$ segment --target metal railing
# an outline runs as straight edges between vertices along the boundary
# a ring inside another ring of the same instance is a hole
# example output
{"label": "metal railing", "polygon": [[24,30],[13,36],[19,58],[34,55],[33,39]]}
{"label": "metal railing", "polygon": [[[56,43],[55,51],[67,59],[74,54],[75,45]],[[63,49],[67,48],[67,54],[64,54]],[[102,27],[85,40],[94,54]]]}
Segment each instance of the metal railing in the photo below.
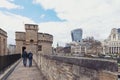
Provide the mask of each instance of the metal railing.
{"label": "metal railing", "polygon": [[21,54],[11,54],[13,55],[8,55],[0,56],[0,73],[1,73],[7,68],[14,63],[19,59],[21,58]]}

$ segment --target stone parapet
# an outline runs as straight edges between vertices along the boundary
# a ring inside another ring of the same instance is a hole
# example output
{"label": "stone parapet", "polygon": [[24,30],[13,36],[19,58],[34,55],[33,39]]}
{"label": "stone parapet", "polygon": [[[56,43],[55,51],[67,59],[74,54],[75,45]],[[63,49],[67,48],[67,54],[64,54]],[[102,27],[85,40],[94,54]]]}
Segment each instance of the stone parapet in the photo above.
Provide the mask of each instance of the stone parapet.
{"label": "stone parapet", "polygon": [[38,30],[39,29],[37,24],[25,24],[25,29],[28,30]]}
{"label": "stone parapet", "polygon": [[21,41],[25,41],[25,35],[26,37],[25,32],[17,32],[15,33],[16,39],[16,40]]}
{"label": "stone parapet", "polygon": [[[43,54],[39,55],[41,57],[38,57],[38,63],[37,63],[39,68],[41,69],[43,74],[45,75],[48,80],[117,80],[118,78],[116,72],[118,71],[117,62],[113,60],[106,60],[96,59],[81,57],[65,57],[61,56],[45,55],[41,55]],[[113,78],[108,78],[111,77]]]}
{"label": "stone parapet", "polygon": [[55,60],[66,63],[71,64],[72,64],[84,67],[91,69],[98,70],[105,70],[115,72],[119,71],[118,70],[118,68],[117,61],[115,60],[99,59],[88,58],[82,57],[70,57],[56,56],[44,55],[45,58]]}
{"label": "stone parapet", "polygon": [[38,40],[41,42],[48,42],[53,43],[53,35],[51,35],[47,33],[38,33]]}
{"label": "stone parapet", "polygon": [[3,30],[0,28],[0,34],[6,37],[7,37],[7,32]]}
{"label": "stone parapet", "polygon": [[7,52],[7,32],[3,30],[0,28],[0,55],[3,55],[1,56],[5,55],[9,54]]}
{"label": "stone parapet", "polygon": [[119,80],[115,78],[119,76],[115,73],[108,71],[101,71],[99,75],[100,77],[99,76],[100,80]]}

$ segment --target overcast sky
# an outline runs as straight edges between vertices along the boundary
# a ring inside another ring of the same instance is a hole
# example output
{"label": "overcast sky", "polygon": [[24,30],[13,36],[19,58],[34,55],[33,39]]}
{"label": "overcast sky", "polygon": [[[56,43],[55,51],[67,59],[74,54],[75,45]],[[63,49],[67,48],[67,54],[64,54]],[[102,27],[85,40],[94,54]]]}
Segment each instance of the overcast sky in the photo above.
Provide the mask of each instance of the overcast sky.
{"label": "overcast sky", "polygon": [[71,30],[78,28],[82,28],[83,30],[83,38],[88,37],[86,36],[91,36],[95,37],[95,39],[99,40],[103,40],[107,38],[109,35],[112,28],[120,28],[120,0],[0,0],[0,28],[4,29],[8,34],[8,44],[15,44],[15,31],[25,31],[24,28],[24,24],[34,23],[39,25],[39,32],[48,33],[53,35],[54,37],[54,42],[53,46],[56,46],[57,42],[60,44],[66,43],[67,42],[71,42],[71,36],[70,34]]}

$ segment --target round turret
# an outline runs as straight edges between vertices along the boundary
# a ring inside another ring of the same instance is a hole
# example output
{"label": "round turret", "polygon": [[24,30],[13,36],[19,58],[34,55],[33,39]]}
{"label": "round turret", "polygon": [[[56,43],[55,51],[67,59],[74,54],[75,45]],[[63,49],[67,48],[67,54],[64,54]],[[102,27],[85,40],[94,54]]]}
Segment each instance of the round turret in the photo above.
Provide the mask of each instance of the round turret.
{"label": "round turret", "polygon": [[38,33],[38,40],[42,42],[48,42],[53,43],[53,35],[47,34],[49,33]]}

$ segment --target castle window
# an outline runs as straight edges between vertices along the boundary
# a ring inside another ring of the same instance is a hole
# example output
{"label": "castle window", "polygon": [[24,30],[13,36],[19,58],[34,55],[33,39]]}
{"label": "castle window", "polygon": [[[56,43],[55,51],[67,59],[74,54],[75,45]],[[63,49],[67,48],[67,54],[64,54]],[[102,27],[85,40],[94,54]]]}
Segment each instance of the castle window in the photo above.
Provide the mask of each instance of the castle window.
{"label": "castle window", "polygon": [[31,39],[30,42],[31,44],[35,41]]}
{"label": "castle window", "polygon": [[38,51],[42,51],[42,45],[38,45]]}

